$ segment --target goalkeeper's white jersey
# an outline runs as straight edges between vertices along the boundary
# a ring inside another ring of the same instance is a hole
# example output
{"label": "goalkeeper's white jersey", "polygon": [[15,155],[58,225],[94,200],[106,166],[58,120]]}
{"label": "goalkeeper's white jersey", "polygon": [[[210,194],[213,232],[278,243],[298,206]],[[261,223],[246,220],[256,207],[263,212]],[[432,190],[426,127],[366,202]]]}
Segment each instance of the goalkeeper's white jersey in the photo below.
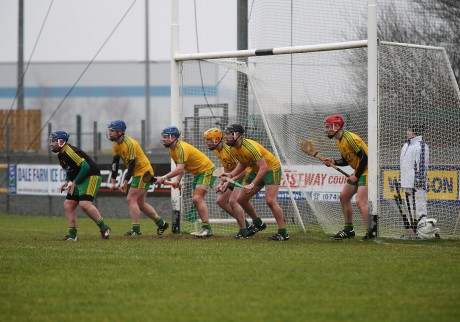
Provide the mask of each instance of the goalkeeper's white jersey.
{"label": "goalkeeper's white jersey", "polygon": [[400,168],[401,188],[414,188],[414,183],[415,179],[420,180],[420,182],[425,182],[427,174],[429,159],[429,148],[421,136],[417,136],[407,141],[401,150],[400,163]]}

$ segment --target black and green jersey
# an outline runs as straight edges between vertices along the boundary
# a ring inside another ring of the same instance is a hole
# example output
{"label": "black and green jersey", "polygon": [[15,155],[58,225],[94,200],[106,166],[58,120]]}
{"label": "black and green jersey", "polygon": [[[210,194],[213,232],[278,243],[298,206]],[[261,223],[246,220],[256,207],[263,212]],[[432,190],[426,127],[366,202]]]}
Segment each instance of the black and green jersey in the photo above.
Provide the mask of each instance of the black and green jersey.
{"label": "black and green jersey", "polygon": [[89,166],[89,170],[84,178],[81,178],[82,180],[87,177],[96,175],[99,176],[101,175],[100,170],[97,164],[84,152],[78,148],[69,144],[66,144],[63,153],[58,153],[58,157],[61,167],[66,171],[67,177],[70,181],[74,181],[78,175],[81,169],[81,164],[85,161]]}

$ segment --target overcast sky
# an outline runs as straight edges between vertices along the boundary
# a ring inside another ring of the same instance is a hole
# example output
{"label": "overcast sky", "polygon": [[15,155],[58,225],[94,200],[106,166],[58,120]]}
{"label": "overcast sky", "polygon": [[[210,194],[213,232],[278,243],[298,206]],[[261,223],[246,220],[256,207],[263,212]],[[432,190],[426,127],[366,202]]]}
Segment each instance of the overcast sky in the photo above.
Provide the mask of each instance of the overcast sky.
{"label": "overcast sky", "polygon": [[[24,0],[24,61],[40,61],[86,61],[92,59],[121,20],[120,25],[97,57],[97,61],[110,61],[119,60],[139,61],[145,59],[145,0]],[[195,2],[198,26],[198,43],[200,52],[236,50],[236,0],[179,0],[180,48],[181,53],[197,52],[197,35],[195,31]],[[149,0],[150,60],[170,60],[170,52],[171,0]],[[17,62],[18,16],[18,0],[0,0],[0,62]],[[37,41],[36,47],[31,59],[32,50]],[[122,22],[123,15],[129,10]]]}

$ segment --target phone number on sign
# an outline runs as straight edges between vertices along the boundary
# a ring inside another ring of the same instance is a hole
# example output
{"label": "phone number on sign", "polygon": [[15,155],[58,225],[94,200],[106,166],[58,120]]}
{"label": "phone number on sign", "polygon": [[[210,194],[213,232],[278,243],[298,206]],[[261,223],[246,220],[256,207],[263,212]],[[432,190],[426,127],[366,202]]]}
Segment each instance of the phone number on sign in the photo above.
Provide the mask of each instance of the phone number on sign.
{"label": "phone number on sign", "polygon": [[[310,192],[308,194],[312,201],[338,202],[340,202],[340,192]],[[293,198],[297,201],[306,200],[304,195],[299,191],[292,191]],[[289,200],[290,198],[288,191],[279,191],[278,196],[278,200]],[[255,199],[261,200],[265,198],[265,191],[261,190],[256,194]],[[355,198],[353,195],[352,202]]]}
{"label": "phone number on sign", "polygon": [[340,199],[340,193],[325,193],[316,192],[312,193],[312,200],[315,201],[339,201]]}

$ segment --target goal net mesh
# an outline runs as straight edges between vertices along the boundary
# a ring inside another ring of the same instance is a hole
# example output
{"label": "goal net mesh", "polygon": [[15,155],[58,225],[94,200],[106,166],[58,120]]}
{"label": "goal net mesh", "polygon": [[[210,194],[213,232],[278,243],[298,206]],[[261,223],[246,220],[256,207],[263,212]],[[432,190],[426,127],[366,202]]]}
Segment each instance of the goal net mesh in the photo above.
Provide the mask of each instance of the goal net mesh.
{"label": "goal net mesh", "polygon": [[460,161],[459,151],[460,143],[455,138],[455,128],[460,125],[460,97],[457,84],[454,79],[451,68],[444,50],[422,48],[385,44],[379,46],[379,99],[380,103],[378,140],[379,144],[378,156],[379,168],[380,231],[383,236],[397,237],[402,234],[402,219],[394,202],[395,186],[399,179],[399,161],[401,148],[406,139],[406,130],[412,124],[425,126],[423,136],[430,149],[430,155],[427,186],[428,216],[437,219],[443,238],[459,238],[459,204],[458,177]]}
{"label": "goal net mesh", "polygon": [[[323,166],[321,162],[301,151],[300,144],[305,139],[312,140],[320,154],[336,159],[340,157],[335,141],[325,137],[323,121],[327,115],[339,113],[344,116],[346,129],[359,135],[366,143],[369,135],[367,128],[367,48],[352,49],[309,53],[242,58],[214,59],[182,62],[180,67],[183,140],[192,144],[209,156],[217,166],[222,166],[204,144],[203,132],[212,127],[224,128],[228,123],[241,123],[246,129],[245,136],[259,142],[279,157],[284,173],[278,198],[290,230],[321,228],[327,234],[335,233],[344,227],[339,195],[346,178],[334,169]],[[399,154],[405,139],[407,126],[414,123],[424,123],[426,127],[425,140],[430,147],[429,198],[428,215],[437,219],[443,235],[447,237],[458,235],[458,151],[460,143],[454,139],[460,108],[458,89],[450,76],[450,67],[443,50],[394,45],[387,43],[379,45],[379,122],[378,133],[370,133],[378,136],[378,209],[380,235],[386,237],[398,237],[404,233],[403,223],[393,198],[399,175]],[[205,196],[215,234],[234,234],[237,230],[236,222],[215,203],[216,195],[213,191]],[[194,230],[199,222],[192,200],[191,175],[184,176],[182,226],[185,231]],[[263,191],[252,199],[259,214],[274,226],[268,232],[276,228],[271,212],[265,204]],[[355,227],[358,235],[365,235],[365,229],[360,213],[353,201]],[[344,167],[345,172],[352,173],[352,168]]]}

